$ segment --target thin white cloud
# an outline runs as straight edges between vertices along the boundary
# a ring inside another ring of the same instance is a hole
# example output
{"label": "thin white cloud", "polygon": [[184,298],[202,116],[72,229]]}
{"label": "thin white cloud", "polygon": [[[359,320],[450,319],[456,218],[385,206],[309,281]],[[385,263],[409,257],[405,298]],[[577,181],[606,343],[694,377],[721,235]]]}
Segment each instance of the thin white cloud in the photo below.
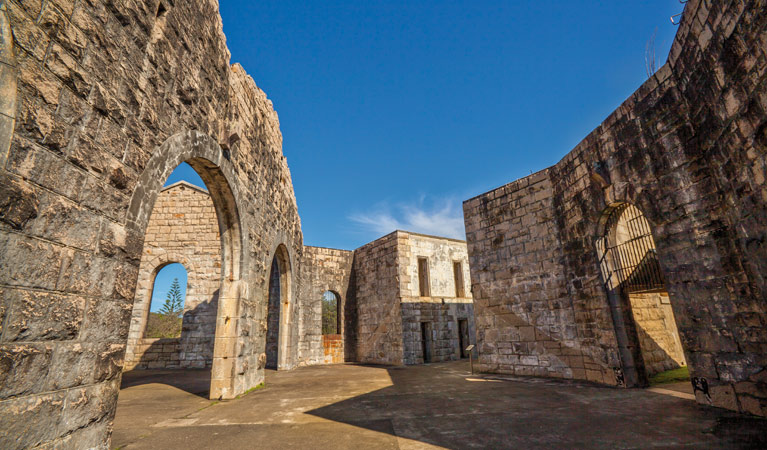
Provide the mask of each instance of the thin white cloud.
{"label": "thin white cloud", "polygon": [[461,205],[457,199],[447,198],[428,203],[426,197],[421,197],[419,201],[408,204],[399,204],[393,208],[386,204],[380,204],[367,212],[352,214],[349,218],[353,221],[363,226],[366,231],[370,231],[380,235],[384,235],[396,230],[401,230],[459,239],[465,239],[465,230]]}

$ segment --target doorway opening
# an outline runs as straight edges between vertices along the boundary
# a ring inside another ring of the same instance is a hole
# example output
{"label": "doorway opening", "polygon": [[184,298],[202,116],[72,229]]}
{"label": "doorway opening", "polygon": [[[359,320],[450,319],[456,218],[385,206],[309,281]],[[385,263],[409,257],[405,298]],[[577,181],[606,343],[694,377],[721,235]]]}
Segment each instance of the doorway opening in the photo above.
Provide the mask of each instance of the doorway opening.
{"label": "doorway opening", "polygon": [[[150,381],[170,384],[198,395],[215,399],[235,397],[237,319],[232,319],[240,301],[240,285],[242,237],[236,200],[223,168],[212,161],[221,161],[221,149],[207,137],[194,132],[174,135],[157,149],[146,165],[131,199],[127,220],[129,234],[143,235],[143,245],[128,336],[124,370],[135,369],[142,360],[152,362],[151,367],[164,372]],[[151,299],[155,281],[162,268],[173,263],[183,264],[188,276],[177,356],[143,356],[149,348],[173,354],[174,347],[143,342],[151,306]],[[127,373],[123,377],[123,386],[146,383],[152,377],[133,377]],[[191,383],[181,379],[194,378]],[[150,364],[141,366],[149,370]]]}
{"label": "doorway opening", "polygon": [[326,364],[344,363],[344,343],[342,329],[342,322],[341,318],[342,304],[340,295],[335,292],[329,290],[323,293],[322,300],[322,321],[321,319],[322,333],[323,357],[322,362]]}
{"label": "doorway opening", "polygon": [[271,266],[268,290],[267,330],[265,347],[266,361],[265,367],[269,369],[279,369],[284,368],[286,364],[285,360],[289,337],[289,332],[290,304],[290,261],[287,249],[284,245],[280,244],[275,252]]}
{"label": "doorway opening", "polygon": [[629,203],[622,203],[608,209],[603,218],[603,233],[596,242],[602,276],[608,296],[620,350],[626,384],[646,386],[656,376],[673,371],[678,374],[686,371],[686,361],[664,276],[660,266],[650,224],[642,212],[635,206]]}
{"label": "doorway opening", "polygon": [[423,363],[430,363],[432,360],[432,324],[429,322],[421,322],[421,333],[422,351]]}

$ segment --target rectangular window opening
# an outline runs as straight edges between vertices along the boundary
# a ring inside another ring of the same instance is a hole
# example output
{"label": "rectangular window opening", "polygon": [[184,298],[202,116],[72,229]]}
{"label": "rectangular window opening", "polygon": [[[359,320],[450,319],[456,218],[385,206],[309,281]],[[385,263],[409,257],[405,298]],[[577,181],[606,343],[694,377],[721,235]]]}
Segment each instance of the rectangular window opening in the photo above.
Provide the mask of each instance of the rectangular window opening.
{"label": "rectangular window opening", "polygon": [[457,298],[461,298],[465,297],[464,277],[463,276],[462,263],[459,261],[455,261],[453,265],[454,273],[455,290],[455,294]]}
{"label": "rectangular window opening", "polygon": [[419,289],[420,296],[425,297],[430,296],[429,276],[428,269],[428,258],[418,258],[418,267]]}

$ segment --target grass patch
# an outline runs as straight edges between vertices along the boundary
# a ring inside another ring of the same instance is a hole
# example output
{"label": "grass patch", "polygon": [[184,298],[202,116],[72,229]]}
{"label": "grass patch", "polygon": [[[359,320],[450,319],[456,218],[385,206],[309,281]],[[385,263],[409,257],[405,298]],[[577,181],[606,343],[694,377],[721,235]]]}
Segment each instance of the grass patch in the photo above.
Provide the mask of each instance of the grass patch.
{"label": "grass patch", "polygon": [[682,367],[675,369],[659,373],[651,377],[649,381],[651,385],[665,384],[670,383],[685,381],[689,381],[690,379],[689,371],[687,366],[682,366]]}
{"label": "grass patch", "polygon": [[247,395],[255,391],[265,388],[265,384],[262,382],[256,386],[249,389],[243,393],[237,396],[236,399],[238,399]]}

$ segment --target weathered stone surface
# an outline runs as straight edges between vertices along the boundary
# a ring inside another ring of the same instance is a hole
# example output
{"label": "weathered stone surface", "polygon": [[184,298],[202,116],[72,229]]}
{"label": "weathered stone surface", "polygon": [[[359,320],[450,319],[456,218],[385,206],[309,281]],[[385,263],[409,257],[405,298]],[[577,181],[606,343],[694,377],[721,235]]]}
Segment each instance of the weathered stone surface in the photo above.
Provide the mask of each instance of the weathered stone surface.
{"label": "weathered stone surface", "polygon": [[[461,262],[464,284],[468,285],[468,260],[465,242],[401,231],[397,231],[355,250],[352,273],[353,283],[352,299],[356,316],[352,321],[353,339],[355,360],[362,362],[399,365],[424,363],[423,349],[427,347],[433,362],[460,359],[459,320],[465,320],[469,326],[465,338],[467,346],[474,341],[472,298],[468,289],[464,285],[464,297],[457,297],[456,281],[454,277],[454,262]],[[428,295],[422,296],[419,290],[419,258],[426,258]],[[426,326],[427,340],[424,347],[422,323]]]}
{"label": "weathered stone surface", "polygon": [[3,173],[0,186],[0,222],[9,226],[15,229],[22,229],[27,223],[38,215],[39,200],[34,189],[16,179],[7,176]]}
{"label": "weathered stone surface", "polygon": [[[265,337],[258,326],[265,318],[269,268],[277,245],[284,245],[293,263],[291,301],[297,298],[302,236],[288,165],[282,154],[279,122],[270,102],[240,66],[230,66],[216,1],[165,2],[159,15],[157,2],[29,1],[6,0],[0,11],[0,79],[3,93],[0,111],[0,282],[4,290],[0,313],[4,317],[0,348],[3,355],[3,395],[14,397],[0,404],[0,428],[14,436],[3,448],[54,447],[107,448],[117,379],[122,367],[146,230],[155,202],[169,173],[186,160],[203,176],[218,212],[219,251],[223,250],[217,284],[222,320],[208,327],[219,330],[212,362],[215,375],[210,391],[217,397],[233,397],[264,380],[261,360]],[[288,329],[292,348],[297,347],[298,308],[292,308]],[[51,379],[48,370],[68,373]],[[297,355],[288,358],[294,366]]]}
{"label": "weathered stone surface", "polygon": [[[352,271],[353,251],[304,246],[301,268],[301,293],[298,306],[300,313],[298,350],[298,365],[306,365],[343,362],[347,350],[344,339],[348,322],[346,313],[349,308],[347,301],[352,292],[350,290],[350,282]],[[340,327],[338,335],[323,335],[322,324],[322,296],[327,291],[332,291],[339,299],[338,310]]]}
{"label": "weathered stone surface", "polygon": [[626,306],[615,308],[604,286],[595,243],[602,234],[607,210],[623,202],[634,204],[649,220],[685,355],[693,376],[705,381],[709,392],[698,391],[697,400],[726,408],[763,414],[767,391],[755,378],[767,365],[767,313],[763,301],[767,292],[764,262],[767,258],[767,187],[764,180],[767,151],[762,134],[767,120],[764,101],[767,90],[765,47],[767,17],[764,2],[689,1],[667,64],[555,166],[464,202],[481,367],[485,371],[584,379],[609,384],[624,383],[624,370],[640,362],[622,350],[614,319],[624,317]]}
{"label": "weathered stone surface", "polygon": [[7,342],[18,341],[28,342],[35,341],[60,341],[77,339],[82,321],[86,299],[82,297],[57,294],[45,292],[11,289],[0,289],[0,294],[12,308],[7,311],[8,317],[2,339]]}

